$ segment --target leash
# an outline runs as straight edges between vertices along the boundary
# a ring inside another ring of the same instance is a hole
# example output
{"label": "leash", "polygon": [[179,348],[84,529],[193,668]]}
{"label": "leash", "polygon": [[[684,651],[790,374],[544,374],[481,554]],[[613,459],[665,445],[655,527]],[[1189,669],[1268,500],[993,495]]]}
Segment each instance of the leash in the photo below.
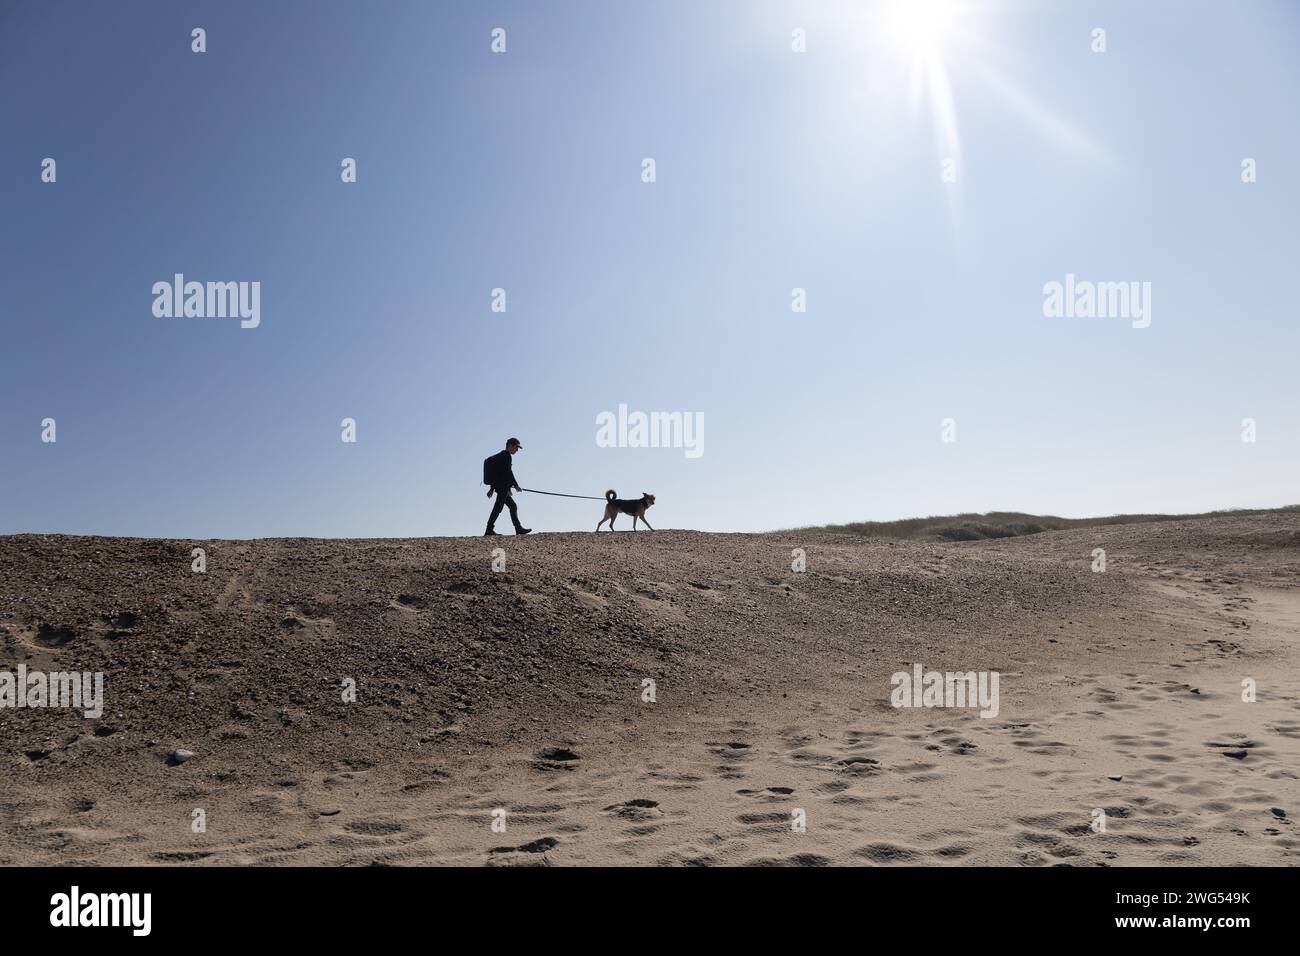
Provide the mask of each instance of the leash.
{"label": "leash", "polygon": [[586,496],[540,491],[533,489],[526,489],[520,488],[521,491],[546,495],[585,499],[586,500],[607,500],[603,497]]}

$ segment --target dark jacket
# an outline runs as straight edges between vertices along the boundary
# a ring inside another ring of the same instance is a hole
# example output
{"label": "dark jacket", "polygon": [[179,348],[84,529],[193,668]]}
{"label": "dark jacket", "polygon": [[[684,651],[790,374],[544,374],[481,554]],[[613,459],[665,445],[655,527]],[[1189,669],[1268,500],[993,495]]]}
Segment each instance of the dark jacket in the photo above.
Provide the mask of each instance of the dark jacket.
{"label": "dark jacket", "polygon": [[508,451],[503,450],[497,454],[489,458],[487,462],[487,474],[490,486],[497,491],[507,490],[518,486],[512,471],[512,456]]}

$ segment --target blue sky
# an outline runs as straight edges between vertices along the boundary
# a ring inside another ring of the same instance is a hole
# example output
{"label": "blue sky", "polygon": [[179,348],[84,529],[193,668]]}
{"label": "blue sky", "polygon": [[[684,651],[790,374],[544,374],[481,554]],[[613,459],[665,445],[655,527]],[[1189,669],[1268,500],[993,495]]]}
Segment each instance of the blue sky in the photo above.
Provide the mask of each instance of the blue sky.
{"label": "blue sky", "polygon": [[[0,439],[0,530],[182,537],[405,536],[481,533],[489,505],[478,483],[481,459],[518,434],[517,476],[526,487],[587,494],[656,492],[655,527],[750,531],[817,523],[997,509],[1079,515],[1280,505],[1300,500],[1295,209],[1300,208],[1300,8],[1289,2],[987,3],[940,10],[915,38],[882,3],[315,3],[0,3]],[[260,281],[261,323],[153,316],[151,286],[179,272],[199,281]],[[1043,316],[1043,285],[1070,274],[1097,281],[1151,282],[1152,322]],[[705,454],[692,460],[681,449],[596,447],[596,416],[624,404],[633,410],[702,413]],[[600,503],[520,496],[524,521],[537,530],[594,529]],[[911,81],[922,47],[947,80]],[[342,158],[358,160],[358,182],[340,181]],[[957,182],[942,181],[941,160],[957,154]],[[192,28],[207,29],[207,53],[191,53]],[[357,443],[340,441],[342,418],[357,420]],[[1258,182],[1240,182],[1244,157],[1257,160]],[[492,28],[506,29],[507,53],[490,51]],[[791,312],[793,288],[807,289],[808,312]],[[941,419],[956,419],[957,442],[940,441]],[[43,158],[57,160],[57,183],[41,182]],[[507,289],[507,312],[489,310],[495,287]],[[657,181],[641,182],[642,158],[655,158]],[[44,418],[57,421],[57,442],[40,441]],[[1246,417],[1258,423],[1255,443],[1240,441]],[[1096,27],[1106,29],[1106,52],[1091,51]],[[794,29],[806,31],[806,53],[791,50]]]}

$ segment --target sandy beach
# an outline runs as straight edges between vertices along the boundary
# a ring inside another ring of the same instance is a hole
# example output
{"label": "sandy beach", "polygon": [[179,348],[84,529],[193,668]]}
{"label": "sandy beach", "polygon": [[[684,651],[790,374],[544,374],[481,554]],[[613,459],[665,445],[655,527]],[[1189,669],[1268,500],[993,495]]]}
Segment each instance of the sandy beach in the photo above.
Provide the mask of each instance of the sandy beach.
{"label": "sandy beach", "polygon": [[[673,531],[429,539],[196,541],[23,535],[0,538],[0,671],[103,673],[103,714],[95,720],[69,708],[0,708],[0,864],[521,865],[1291,865],[1300,855],[1300,514],[1277,513],[1048,532],[1001,540],[938,544],[875,540],[825,532],[736,535]],[[925,670],[998,673],[997,716],[969,707],[892,707],[892,673]],[[504,549],[505,571],[493,571],[492,546]],[[193,548],[204,549],[205,571],[193,571]],[[807,570],[791,570],[801,548]]]}

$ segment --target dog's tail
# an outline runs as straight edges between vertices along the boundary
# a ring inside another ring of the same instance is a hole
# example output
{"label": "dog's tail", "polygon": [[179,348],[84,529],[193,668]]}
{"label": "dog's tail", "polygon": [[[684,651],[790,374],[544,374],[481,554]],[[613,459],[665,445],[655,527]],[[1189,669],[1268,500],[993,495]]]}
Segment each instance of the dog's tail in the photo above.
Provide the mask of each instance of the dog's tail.
{"label": "dog's tail", "polygon": [[607,501],[613,501],[616,497],[616,491],[612,490],[608,490],[605,494]]}

